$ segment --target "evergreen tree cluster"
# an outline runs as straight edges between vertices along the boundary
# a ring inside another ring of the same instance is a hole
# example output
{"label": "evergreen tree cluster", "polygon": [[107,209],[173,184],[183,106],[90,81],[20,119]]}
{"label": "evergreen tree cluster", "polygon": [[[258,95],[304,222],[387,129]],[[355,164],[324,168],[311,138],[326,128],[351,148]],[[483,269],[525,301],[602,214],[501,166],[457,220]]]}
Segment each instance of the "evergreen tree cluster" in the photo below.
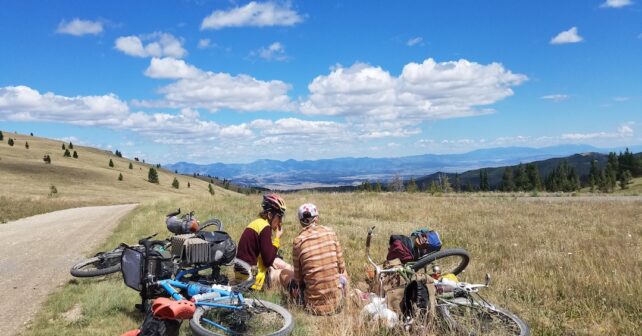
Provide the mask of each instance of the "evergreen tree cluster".
{"label": "evergreen tree cluster", "polygon": [[116,149],[115,154],[117,157],[121,157],[122,159],[122,154],[118,149],[117,151]]}
{"label": "evergreen tree cluster", "polygon": [[607,193],[615,191],[619,183],[620,189],[627,189],[633,177],[642,177],[642,156],[637,157],[627,148],[624,153],[617,154],[614,152],[609,153],[606,167],[600,168],[595,160],[591,162],[591,166],[588,178],[588,182],[591,192],[599,191]]}
{"label": "evergreen tree cluster", "polygon": [[502,180],[499,186],[499,190],[507,192],[518,191],[537,191],[542,190],[542,185],[538,168],[534,163],[530,163],[525,165],[523,164],[518,165],[514,171],[512,167],[505,167],[502,177]]}
{"label": "evergreen tree cluster", "polygon": [[571,192],[579,190],[581,187],[580,179],[574,167],[569,166],[566,160],[564,160],[546,177],[545,184],[547,191],[556,192],[560,191],[567,192]]}

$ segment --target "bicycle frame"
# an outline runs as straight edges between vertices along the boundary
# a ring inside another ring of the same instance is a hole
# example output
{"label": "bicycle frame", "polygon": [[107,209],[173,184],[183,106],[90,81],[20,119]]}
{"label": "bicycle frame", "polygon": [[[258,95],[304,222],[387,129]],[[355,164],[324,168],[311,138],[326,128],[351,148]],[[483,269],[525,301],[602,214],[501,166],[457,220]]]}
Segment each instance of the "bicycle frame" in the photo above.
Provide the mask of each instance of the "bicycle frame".
{"label": "bicycle frame", "polygon": [[[244,309],[245,300],[243,294],[235,288],[243,288],[243,284],[253,283],[254,281],[251,271],[249,278],[237,287],[234,287],[215,284],[211,285],[195,282],[186,282],[181,279],[187,275],[197,274],[201,270],[212,268],[208,265],[179,271],[173,280],[171,279],[160,280],[153,283],[163,288],[173,299],[178,300],[192,299],[196,307],[204,307],[219,308],[233,310],[240,310]],[[209,319],[202,320],[227,333],[232,333],[232,330]],[[235,300],[238,304],[229,304]],[[185,296],[180,293],[181,290]]]}

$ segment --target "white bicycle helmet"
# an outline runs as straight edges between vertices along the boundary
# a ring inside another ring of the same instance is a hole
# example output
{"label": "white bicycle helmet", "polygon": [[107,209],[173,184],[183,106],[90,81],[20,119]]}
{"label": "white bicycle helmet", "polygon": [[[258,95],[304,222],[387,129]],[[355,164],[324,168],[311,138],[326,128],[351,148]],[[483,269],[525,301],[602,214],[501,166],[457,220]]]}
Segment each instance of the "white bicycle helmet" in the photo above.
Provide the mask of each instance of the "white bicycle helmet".
{"label": "white bicycle helmet", "polygon": [[310,225],[314,220],[314,219],[318,217],[318,210],[316,206],[314,204],[310,203],[306,203],[302,205],[301,205],[298,210],[298,217],[301,224],[301,225],[306,226]]}

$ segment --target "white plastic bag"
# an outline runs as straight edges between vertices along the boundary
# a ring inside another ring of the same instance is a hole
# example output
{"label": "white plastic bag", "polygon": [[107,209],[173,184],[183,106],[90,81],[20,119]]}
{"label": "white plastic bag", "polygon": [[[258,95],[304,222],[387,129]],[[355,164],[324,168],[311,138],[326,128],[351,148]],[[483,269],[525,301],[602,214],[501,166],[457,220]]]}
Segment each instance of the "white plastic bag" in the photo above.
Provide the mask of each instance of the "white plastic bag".
{"label": "white plastic bag", "polygon": [[371,318],[376,321],[381,320],[389,328],[394,328],[398,321],[398,317],[396,313],[388,308],[384,298],[380,298],[375,295],[371,293],[370,297],[372,301],[364,307],[361,312],[362,316],[366,316]]}

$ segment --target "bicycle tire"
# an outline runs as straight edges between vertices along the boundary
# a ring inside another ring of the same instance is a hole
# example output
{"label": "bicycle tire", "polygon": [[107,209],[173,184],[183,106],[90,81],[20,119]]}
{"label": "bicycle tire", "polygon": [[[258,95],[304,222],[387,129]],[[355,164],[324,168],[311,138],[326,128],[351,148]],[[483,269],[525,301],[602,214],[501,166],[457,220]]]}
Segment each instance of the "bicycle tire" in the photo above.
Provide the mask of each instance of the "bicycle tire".
{"label": "bicycle tire", "polygon": [[74,265],[70,270],[71,275],[75,277],[92,277],[101,276],[117,272],[121,270],[120,259],[122,252],[121,250],[120,253],[116,252],[109,252],[104,254],[103,256],[86,259]]}
{"label": "bicycle tire", "polygon": [[452,304],[438,305],[438,312],[448,330],[459,335],[496,335],[519,336],[530,336],[530,330],[527,324],[514,314],[506,310],[482,301],[476,302],[466,298],[457,298],[449,300]]}
{"label": "bicycle tire", "polygon": [[[283,319],[283,326],[277,331],[261,335],[282,336],[290,335],[294,327],[294,320],[290,312],[280,305],[270,302],[261,300],[260,305],[280,315]],[[221,330],[217,333],[210,330],[201,324],[201,318],[211,309],[217,309],[204,306],[198,306],[190,322],[190,327],[195,335],[202,336],[227,335],[226,333]],[[258,300],[250,299],[245,299],[245,303],[252,306]],[[219,302],[229,304],[229,301]],[[218,310],[225,310],[223,307]]]}
{"label": "bicycle tire", "polygon": [[455,267],[451,269],[441,269],[441,274],[446,274],[451,273],[457,275],[463,271],[467,266],[470,260],[470,255],[466,250],[459,248],[454,248],[450,249],[446,249],[429,254],[421,258],[410,267],[416,272],[422,269],[428,265],[438,260],[447,258],[448,257],[457,257],[460,259]]}

